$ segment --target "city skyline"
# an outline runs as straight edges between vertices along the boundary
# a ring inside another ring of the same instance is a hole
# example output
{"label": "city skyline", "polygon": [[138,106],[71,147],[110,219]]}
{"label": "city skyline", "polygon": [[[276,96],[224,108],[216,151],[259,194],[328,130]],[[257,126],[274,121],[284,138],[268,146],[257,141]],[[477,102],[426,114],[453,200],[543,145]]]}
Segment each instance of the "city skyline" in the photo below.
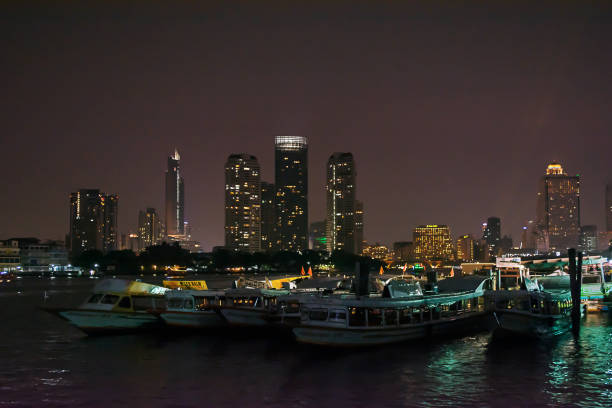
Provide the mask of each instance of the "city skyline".
{"label": "city skyline", "polygon": [[[612,56],[604,51],[612,32],[609,7],[562,6],[525,19],[525,8],[491,7],[489,15],[470,8],[461,9],[418,7],[409,11],[398,4],[379,7],[374,21],[367,9],[346,11],[317,5],[298,11],[247,8],[225,11],[224,17],[202,9],[174,8],[176,19],[166,22],[168,30],[156,30],[156,10],[145,10],[138,19],[118,5],[116,14],[99,16],[96,33],[88,30],[80,10],[58,5],[48,7],[63,14],[37,12],[18,6],[8,9],[0,40],[12,65],[3,66],[5,127],[4,141],[8,199],[0,201],[0,237],[31,236],[61,240],[68,231],[67,195],[81,188],[97,188],[120,195],[119,233],[135,231],[138,211],[150,207],[164,211],[164,158],[177,147],[181,153],[181,171],[188,183],[186,216],[206,251],[223,243],[223,163],[228,154],[245,151],[258,157],[263,180],[274,181],[273,136],[286,134],[303,135],[309,139],[309,221],[325,219],[325,161],[335,151],[350,151],[360,164],[359,197],[366,206],[365,240],[387,243],[410,240],[414,226],[431,223],[449,225],[454,237],[465,234],[481,235],[477,228],[491,215],[501,218],[502,234],[519,241],[522,227],[535,218],[535,199],[543,167],[558,160],[570,175],[581,174],[581,223],[604,229],[604,186],[612,181],[608,147],[612,120],[608,114],[612,85],[605,74],[612,69]],[[223,24],[229,16],[237,23],[231,30]],[[473,42],[474,35],[491,40]]]}

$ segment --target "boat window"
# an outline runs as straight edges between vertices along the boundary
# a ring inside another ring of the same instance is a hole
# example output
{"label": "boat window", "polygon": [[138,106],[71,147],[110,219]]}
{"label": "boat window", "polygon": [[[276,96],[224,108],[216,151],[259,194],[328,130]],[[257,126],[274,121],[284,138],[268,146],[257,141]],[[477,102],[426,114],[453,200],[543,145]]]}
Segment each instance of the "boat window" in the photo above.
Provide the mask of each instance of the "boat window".
{"label": "boat window", "polygon": [[350,309],[349,318],[349,325],[352,326],[365,326],[366,320],[366,316],[365,309],[361,308],[356,308],[354,307]]}
{"label": "boat window", "polygon": [[87,303],[98,303],[99,301],[103,296],[103,294],[93,294],[89,299]]}
{"label": "boat window", "polygon": [[107,294],[106,296],[105,294],[101,301],[102,304],[109,304],[113,305],[119,300],[119,296],[115,295],[111,295]]}
{"label": "boat window", "polygon": [[183,299],[181,298],[170,298],[168,302],[168,306],[169,308],[178,309],[182,308],[183,304]]}
{"label": "boat window", "polygon": [[412,322],[415,323],[419,323],[422,321],[421,316],[421,310],[418,308],[413,308],[412,311]]}
{"label": "boat window", "polygon": [[385,325],[390,326],[396,326],[398,322],[397,316],[398,312],[397,310],[393,309],[386,309],[384,312],[385,321]]}
{"label": "boat window", "polygon": [[382,313],[381,309],[368,309],[368,326],[381,326],[382,324]]}
{"label": "boat window", "polygon": [[118,307],[125,308],[131,308],[131,304],[130,297],[128,296],[124,296],[120,301],[118,305]]}
{"label": "boat window", "polygon": [[314,309],[309,311],[309,320],[319,321],[323,321],[327,320],[328,313],[327,309]]}
{"label": "boat window", "polygon": [[333,310],[329,312],[329,320],[332,321],[345,321],[346,319],[346,312],[343,310]]}
{"label": "boat window", "polygon": [[186,299],[185,299],[184,305],[183,308],[188,310],[192,310],[193,308],[193,300],[190,298]]}
{"label": "boat window", "polygon": [[299,302],[289,302],[285,305],[284,310],[284,312],[287,313],[297,313],[300,311]]}
{"label": "boat window", "polygon": [[132,300],[133,302],[133,306],[134,310],[144,310],[151,309],[153,306],[152,302],[152,298],[148,297],[135,296]]}
{"label": "boat window", "polygon": [[412,321],[411,317],[412,313],[410,308],[408,308],[400,310],[399,316],[399,320],[400,324],[410,324]]}

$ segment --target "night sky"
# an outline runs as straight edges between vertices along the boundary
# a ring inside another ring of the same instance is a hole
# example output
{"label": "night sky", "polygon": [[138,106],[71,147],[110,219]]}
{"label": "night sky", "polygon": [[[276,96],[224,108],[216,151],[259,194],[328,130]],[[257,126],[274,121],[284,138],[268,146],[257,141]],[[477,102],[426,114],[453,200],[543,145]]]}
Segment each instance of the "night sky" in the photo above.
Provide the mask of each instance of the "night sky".
{"label": "night sky", "polygon": [[279,3],[186,3],[112,2],[106,5],[91,2],[43,3],[3,1],[0,10],[0,130],[3,187],[0,202],[0,238],[23,236],[62,239],[68,230],[69,193],[82,187],[120,194],[119,232],[135,231],[138,211],[152,205],[163,213],[164,175],[167,157],[177,147],[181,155],[186,197],[185,213],[204,249],[223,244],[224,164],[228,154],[245,152],[258,157],[264,181],[274,182],[274,135],[303,135],[309,139],[310,222],[325,218],[325,163],[333,151],[352,151],[357,165],[357,195],[365,204],[365,239],[387,243],[412,239],[412,228],[418,224],[449,224],[453,236],[466,233],[480,234],[480,224],[490,216],[500,216],[504,233],[519,241],[521,225],[535,217],[537,183],[549,161],[559,160],[569,174],[581,174],[582,224],[604,225],[604,184],[612,180],[612,2],[541,2],[536,8],[529,2],[466,2],[386,2],[283,5]]}

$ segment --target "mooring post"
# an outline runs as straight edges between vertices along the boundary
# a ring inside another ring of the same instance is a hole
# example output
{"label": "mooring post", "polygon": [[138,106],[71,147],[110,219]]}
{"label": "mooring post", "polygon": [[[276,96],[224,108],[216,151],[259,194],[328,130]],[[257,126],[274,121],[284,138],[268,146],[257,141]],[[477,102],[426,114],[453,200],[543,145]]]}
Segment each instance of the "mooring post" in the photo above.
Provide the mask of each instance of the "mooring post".
{"label": "mooring post", "polygon": [[576,262],[576,251],[573,247],[568,250],[569,266],[570,286],[572,301],[572,310],[571,314],[572,324],[572,330],[575,335],[579,335],[580,327],[580,318],[581,314],[580,311],[581,303],[580,305],[581,295],[581,285],[582,253],[578,253],[578,262]]}

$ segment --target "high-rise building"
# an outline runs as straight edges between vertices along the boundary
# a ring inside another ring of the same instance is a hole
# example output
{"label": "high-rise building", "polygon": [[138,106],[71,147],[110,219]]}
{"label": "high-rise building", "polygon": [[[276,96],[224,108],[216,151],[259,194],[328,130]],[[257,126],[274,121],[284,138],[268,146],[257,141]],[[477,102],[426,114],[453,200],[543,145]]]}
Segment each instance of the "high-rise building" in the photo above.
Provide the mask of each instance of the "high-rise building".
{"label": "high-rise building", "polygon": [[275,249],[276,241],[276,228],[275,205],[274,201],[275,195],[275,188],[273,183],[261,182],[261,251],[271,251]]}
{"label": "high-rise building", "polygon": [[277,223],[277,243],[276,248],[280,250],[295,251],[308,249],[308,168],[307,164],[308,150],[307,138],[300,136],[275,136],[275,181],[276,195],[275,199]]}
{"label": "high-rise building", "polygon": [[107,251],[116,249],[117,241],[117,228],[118,196],[114,195],[106,195],[97,189],[81,189],[78,191],[70,194],[70,225],[69,240],[71,253],[73,257],[78,255],[83,252],[89,250]]}
{"label": "high-rise building", "polygon": [[225,167],[225,247],[237,251],[243,251],[252,253],[261,251],[261,193],[260,168],[256,157],[248,154],[233,154],[228,157]]}
{"label": "high-rise building", "polygon": [[160,244],[164,238],[164,233],[163,224],[159,216],[154,208],[148,208],[144,211],[139,211],[138,226],[139,248],[141,249]]}
{"label": "high-rise building", "polygon": [[173,156],[168,157],[166,176],[165,213],[165,219],[166,233],[169,235],[185,235],[184,226],[184,181],[180,169],[180,156],[176,148]]}
{"label": "high-rise building", "polygon": [[473,237],[469,235],[464,235],[460,236],[457,240],[457,259],[463,261],[471,262],[475,259],[474,253],[475,241]]}
{"label": "high-rise building", "polygon": [[569,176],[564,171],[561,165],[557,163],[552,163],[547,166],[546,175],[542,177],[538,194],[536,227],[538,232],[537,250],[546,251],[550,250],[563,251],[568,248],[575,247],[579,244],[580,228],[580,180],[579,175]]}
{"label": "high-rise building", "polygon": [[355,252],[357,255],[361,255],[363,251],[364,245],[364,206],[362,201],[356,200],[355,209]]}
{"label": "high-rise building", "polygon": [[598,250],[598,238],[597,229],[596,225],[585,225],[581,227],[580,244],[579,246],[582,251],[590,252]]}
{"label": "high-rise building", "polygon": [[104,252],[113,251],[118,249],[117,223],[118,213],[118,195],[114,194],[103,196],[104,202],[104,233],[103,250]]}
{"label": "high-rise building", "polygon": [[449,226],[444,225],[420,225],[414,229],[413,236],[413,240],[415,247],[415,258],[420,261],[431,260],[448,260],[452,259],[453,253],[453,247],[451,239]]}
{"label": "high-rise building", "polygon": [[484,230],[483,237],[487,244],[490,257],[499,255],[499,245],[501,237],[501,223],[499,217],[489,217],[487,220],[486,226]]}
{"label": "high-rise building", "polygon": [[411,261],[414,257],[414,246],[413,242],[407,241],[403,241],[399,242],[393,242],[393,250],[395,261],[404,262]]}
{"label": "high-rise building", "polygon": [[327,251],[327,242],[326,221],[325,220],[321,221],[310,223],[310,248],[315,251]]}
{"label": "high-rise building", "polygon": [[329,157],[327,165],[327,182],[326,186],[327,198],[327,215],[326,219],[327,237],[327,249],[330,253],[335,250],[343,250],[350,253],[355,253],[355,204],[356,173],[355,164],[351,153],[335,153]]}

